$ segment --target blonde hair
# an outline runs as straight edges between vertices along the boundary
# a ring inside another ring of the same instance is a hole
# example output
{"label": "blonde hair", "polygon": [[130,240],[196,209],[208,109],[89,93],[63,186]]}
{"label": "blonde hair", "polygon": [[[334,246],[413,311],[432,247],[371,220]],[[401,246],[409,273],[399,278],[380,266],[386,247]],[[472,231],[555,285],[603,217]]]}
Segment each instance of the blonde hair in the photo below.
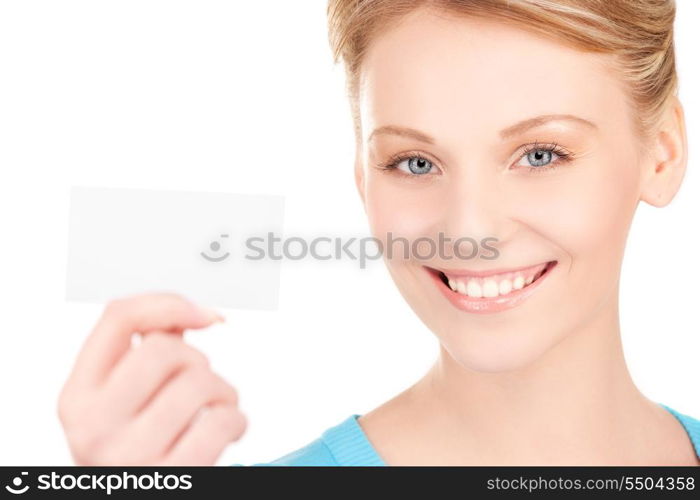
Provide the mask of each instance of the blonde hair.
{"label": "blonde hair", "polygon": [[501,20],[535,32],[584,51],[610,55],[615,68],[618,72],[633,110],[636,131],[641,144],[646,144],[656,129],[669,101],[678,92],[673,33],[676,8],[674,0],[330,0],[327,7],[329,38],[335,64],[342,59],[345,68],[347,87],[357,140],[360,136],[360,119],[358,107],[358,97],[361,63],[373,37],[418,8],[425,7],[460,15]]}

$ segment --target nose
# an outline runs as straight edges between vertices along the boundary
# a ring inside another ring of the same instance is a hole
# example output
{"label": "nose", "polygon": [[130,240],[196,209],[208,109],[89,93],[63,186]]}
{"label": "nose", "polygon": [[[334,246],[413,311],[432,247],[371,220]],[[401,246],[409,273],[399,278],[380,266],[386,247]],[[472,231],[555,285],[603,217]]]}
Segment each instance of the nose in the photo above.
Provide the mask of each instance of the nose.
{"label": "nose", "polygon": [[494,252],[484,248],[483,242],[486,241],[488,247],[498,250],[500,255],[502,249],[507,243],[515,229],[515,222],[508,216],[508,201],[496,175],[477,174],[456,176],[452,178],[443,204],[442,230],[453,242],[462,237],[464,242],[459,245],[459,255],[472,255],[474,251],[474,242],[477,242],[479,253],[473,256],[478,259],[489,257],[493,260]]}

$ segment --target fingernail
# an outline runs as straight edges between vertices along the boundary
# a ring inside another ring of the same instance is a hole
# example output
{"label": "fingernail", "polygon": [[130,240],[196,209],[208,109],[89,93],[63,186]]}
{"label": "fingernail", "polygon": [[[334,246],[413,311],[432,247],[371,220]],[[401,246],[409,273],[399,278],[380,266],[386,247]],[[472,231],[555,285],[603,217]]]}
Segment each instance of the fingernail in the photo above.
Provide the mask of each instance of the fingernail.
{"label": "fingernail", "polygon": [[199,309],[203,317],[209,322],[221,322],[221,323],[225,322],[225,317],[216,311],[205,307],[199,306]]}

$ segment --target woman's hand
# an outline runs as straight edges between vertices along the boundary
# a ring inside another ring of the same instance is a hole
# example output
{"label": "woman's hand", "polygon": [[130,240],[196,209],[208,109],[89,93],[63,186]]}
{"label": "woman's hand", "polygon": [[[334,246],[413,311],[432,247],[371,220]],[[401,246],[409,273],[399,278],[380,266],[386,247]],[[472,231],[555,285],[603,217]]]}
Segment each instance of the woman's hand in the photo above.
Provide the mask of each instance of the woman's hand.
{"label": "woman's hand", "polygon": [[[236,390],[212,371],[205,355],[183,342],[182,331],[203,328],[224,319],[214,312],[200,308],[180,296],[172,294],[147,294],[117,300],[108,304],[94,329],[86,340],[58,399],[58,412],[75,462],[80,465],[209,465],[214,463],[228,443],[240,439],[248,423],[238,407]],[[132,347],[132,337],[137,331],[143,335],[141,342]]]}

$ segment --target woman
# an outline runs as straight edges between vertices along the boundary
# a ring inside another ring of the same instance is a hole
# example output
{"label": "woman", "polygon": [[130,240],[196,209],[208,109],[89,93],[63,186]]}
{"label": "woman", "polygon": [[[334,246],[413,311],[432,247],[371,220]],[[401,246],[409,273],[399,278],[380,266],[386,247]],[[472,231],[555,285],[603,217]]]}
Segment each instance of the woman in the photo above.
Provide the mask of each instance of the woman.
{"label": "woman", "polygon": [[[440,250],[384,257],[391,275],[407,302],[440,342],[440,355],[429,372],[404,392],[364,415],[351,415],[306,446],[268,464],[277,465],[700,465],[700,421],[644,396],[629,377],[620,340],[618,296],[620,270],[627,234],[639,201],[661,207],[671,202],[682,181],[688,159],[683,109],[678,99],[673,40],[673,1],[511,0],[331,0],[328,7],[331,47],[345,65],[356,140],[355,179],[374,235],[388,250],[390,238],[437,243]],[[236,408],[236,391],[211,373],[200,355],[165,333],[148,334],[139,349],[128,349],[132,331],[177,331],[209,325],[216,317],[177,297],[156,295],[120,300],[109,306],[83,349],[62,394],[59,409],[76,460],[85,463],[212,463],[225,444],[242,435],[246,419]],[[144,368],[165,348],[171,355],[154,368]],[[155,387],[177,368],[177,375],[151,400]],[[137,390],[129,382],[145,372],[147,383]],[[221,401],[203,414],[197,411],[209,401]],[[485,242],[473,256],[472,242]]]}

